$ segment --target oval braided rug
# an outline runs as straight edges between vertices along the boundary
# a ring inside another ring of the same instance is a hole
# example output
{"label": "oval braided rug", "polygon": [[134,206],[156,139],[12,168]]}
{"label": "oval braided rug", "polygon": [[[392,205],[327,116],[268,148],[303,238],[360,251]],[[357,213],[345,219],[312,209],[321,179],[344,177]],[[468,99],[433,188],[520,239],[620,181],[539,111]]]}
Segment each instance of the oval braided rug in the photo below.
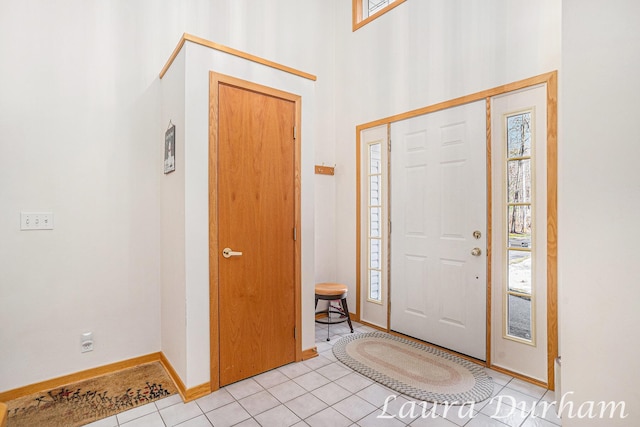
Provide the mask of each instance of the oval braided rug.
{"label": "oval braided rug", "polygon": [[337,359],[354,370],[400,393],[417,399],[436,403],[461,404],[483,401],[492,395],[493,381],[480,366],[439,349],[381,332],[371,332],[369,333],[350,335],[342,338],[333,345],[333,352]]}

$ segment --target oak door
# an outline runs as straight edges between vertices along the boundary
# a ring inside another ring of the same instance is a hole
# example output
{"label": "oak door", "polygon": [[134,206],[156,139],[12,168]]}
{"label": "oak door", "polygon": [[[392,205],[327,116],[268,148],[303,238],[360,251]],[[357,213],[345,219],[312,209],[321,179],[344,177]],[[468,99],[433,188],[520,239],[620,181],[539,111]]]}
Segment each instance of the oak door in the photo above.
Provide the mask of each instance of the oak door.
{"label": "oak door", "polygon": [[295,146],[294,129],[296,117],[295,103],[271,94],[219,82],[218,89],[217,195],[217,249],[218,279],[219,361],[220,387],[295,361],[295,251],[294,230],[296,218],[295,193]]}

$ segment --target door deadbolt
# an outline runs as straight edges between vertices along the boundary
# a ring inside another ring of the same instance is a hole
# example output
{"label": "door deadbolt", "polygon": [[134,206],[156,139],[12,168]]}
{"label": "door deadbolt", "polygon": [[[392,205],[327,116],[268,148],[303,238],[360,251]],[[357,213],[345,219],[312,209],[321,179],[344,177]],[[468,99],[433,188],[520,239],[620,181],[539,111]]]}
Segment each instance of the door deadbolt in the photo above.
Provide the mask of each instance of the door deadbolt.
{"label": "door deadbolt", "polygon": [[480,231],[479,230],[475,230],[473,233],[473,237],[477,240],[481,238],[482,235]]}

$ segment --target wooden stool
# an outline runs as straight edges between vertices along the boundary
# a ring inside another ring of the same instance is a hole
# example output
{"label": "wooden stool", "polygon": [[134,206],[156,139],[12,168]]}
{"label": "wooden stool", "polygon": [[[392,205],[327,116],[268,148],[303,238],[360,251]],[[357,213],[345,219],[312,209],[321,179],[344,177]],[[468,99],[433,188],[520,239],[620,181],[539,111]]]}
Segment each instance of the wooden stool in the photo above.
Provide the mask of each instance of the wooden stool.
{"label": "wooden stool", "polygon": [[[346,285],[335,283],[319,283],[315,285],[315,306],[317,310],[318,300],[324,300],[328,301],[327,311],[316,312],[316,314],[326,313],[328,318],[315,319],[316,323],[327,324],[327,341],[330,341],[329,332],[330,325],[340,323],[347,321],[352,334],[354,332],[347,304],[347,295],[348,289]],[[332,310],[331,301],[336,300],[341,301],[342,311]],[[337,320],[331,320],[331,313],[343,315],[345,317]]]}

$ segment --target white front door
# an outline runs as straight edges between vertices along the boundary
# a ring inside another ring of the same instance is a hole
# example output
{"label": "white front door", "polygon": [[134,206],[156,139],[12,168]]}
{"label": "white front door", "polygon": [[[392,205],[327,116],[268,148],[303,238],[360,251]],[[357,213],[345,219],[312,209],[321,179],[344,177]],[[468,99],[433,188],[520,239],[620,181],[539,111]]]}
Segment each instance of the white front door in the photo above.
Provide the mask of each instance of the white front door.
{"label": "white front door", "polygon": [[486,360],[486,223],[486,105],[483,100],[472,103],[392,123],[391,128],[390,178],[391,184],[390,216],[391,224],[390,256],[391,260],[390,277],[391,307],[390,329],[482,360]]}

